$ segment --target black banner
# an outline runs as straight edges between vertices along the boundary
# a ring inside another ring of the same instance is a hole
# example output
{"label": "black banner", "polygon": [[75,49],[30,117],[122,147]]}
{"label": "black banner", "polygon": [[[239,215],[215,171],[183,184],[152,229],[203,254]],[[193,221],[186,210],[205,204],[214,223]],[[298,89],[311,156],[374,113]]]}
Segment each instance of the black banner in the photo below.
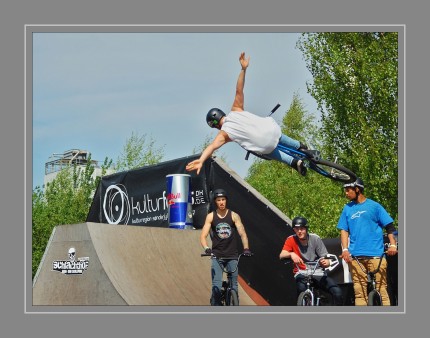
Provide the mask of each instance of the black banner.
{"label": "black banner", "polygon": [[95,195],[86,222],[132,225],[139,225],[157,227],[168,227],[168,208],[166,187],[166,176],[173,174],[191,174],[191,189],[193,213],[193,224],[195,228],[202,228],[209,208],[207,186],[206,182],[209,163],[204,166],[198,176],[194,172],[189,173],[184,170],[187,163],[199,157],[195,155],[140,168],[103,177]]}

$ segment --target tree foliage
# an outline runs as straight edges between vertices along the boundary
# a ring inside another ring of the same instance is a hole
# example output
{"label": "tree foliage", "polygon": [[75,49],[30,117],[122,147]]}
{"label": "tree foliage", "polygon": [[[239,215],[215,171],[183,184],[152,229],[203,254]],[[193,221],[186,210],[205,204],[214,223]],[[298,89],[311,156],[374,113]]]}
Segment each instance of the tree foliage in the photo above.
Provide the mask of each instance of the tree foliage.
{"label": "tree foliage", "polygon": [[156,145],[156,141],[152,137],[148,139],[147,134],[140,135],[137,133],[132,132],[131,137],[127,139],[122,152],[117,161],[114,167],[116,172],[125,171],[149,165],[155,164],[160,162],[164,156],[164,146],[157,148]]}
{"label": "tree foliage", "polygon": [[367,195],[384,205],[392,216],[397,218],[398,198],[398,34],[394,32],[353,32],[349,33],[303,33],[296,46],[303,52],[307,67],[313,76],[313,82],[307,84],[309,93],[314,97],[322,114],[322,128],[321,133],[327,154],[337,154],[343,164],[357,173],[365,182]]}

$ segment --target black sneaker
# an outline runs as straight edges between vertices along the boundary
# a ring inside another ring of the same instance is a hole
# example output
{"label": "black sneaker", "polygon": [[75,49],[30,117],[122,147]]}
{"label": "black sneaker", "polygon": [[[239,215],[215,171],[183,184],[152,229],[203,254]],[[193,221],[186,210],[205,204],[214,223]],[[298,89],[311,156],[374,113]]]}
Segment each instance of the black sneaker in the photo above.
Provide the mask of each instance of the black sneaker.
{"label": "black sneaker", "polygon": [[303,176],[305,176],[307,172],[307,168],[304,166],[304,162],[301,160],[293,159],[292,164],[291,162],[291,167],[298,171],[299,174]]}
{"label": "black sneaker", "polygon": [[304,151],[302,150],[308,150],[308,149],[307,145],[300,142],[300,144],[298,150]]}
{"label": "black sneaker", "polygon": [[301,174],[299,175],[306,176],[307,170],[308,169],[304,166],[304,162],[301,160],[299,160],[297,164],[297,171]]}

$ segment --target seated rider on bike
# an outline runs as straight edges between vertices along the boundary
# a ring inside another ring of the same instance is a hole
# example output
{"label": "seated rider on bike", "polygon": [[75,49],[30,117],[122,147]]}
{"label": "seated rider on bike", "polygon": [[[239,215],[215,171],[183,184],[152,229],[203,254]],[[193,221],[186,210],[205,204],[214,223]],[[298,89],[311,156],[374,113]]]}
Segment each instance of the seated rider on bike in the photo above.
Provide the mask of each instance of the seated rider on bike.
{"label": "seated rider on bike", "polygon": [[[293,271],[296,282],[297,293],[298,295],[307,288],[304,275],[300,274],[296,264],[298,264],[301,270],[306,270],[305,262],[315,261],[322,257],[326,256],[328,252],[321,238],[317,235],[312,233],[308,233],[308,227],[307,219],[301,216],[293,218],[292,225],[295,235],[290,235],[285,242],[279,257],[282,259],[290,258],[295,263]],[[319,261],[322,267],[320,272],[312,277],[316,287],[329,293],[332,295],[334,305],[341,306],[343,303],[342,292],[340,288],[332,278],[328,277],[326,272],[322,268],[326,268],[330,266],[330,259],[323,259]]]}
{"label": "seated rider on bike", "polygon": [[[244,248],[243,255],[248,256],[252,255],[249,247],[247,235],[243,224],[239,215],[226,207],[227,201],[227,195],[225,189],[216,189],[214,192],[214,201],[216,206],[216,210],[208,214],[201,232],[200,241],[204,249],[206,254],[214,254],[215,258],[212,259],[211,267],[212,285],[212,293],[210,302],[212,306],[221,306],[221,292],[223,277],[223,271],[216,259],[223,265],[225,270],[234,271],[238,263],[238,237],[240,237]],[[238,295],[238,268],[232,275],[233,287]],[[212,249],[208,247],[207,239],[209,233],[212,241]]]}
{"label": "seated rider on bike", "polygon": [[235,98],[230,112],[227,116],[222,110],[213,107],[208,113],[206,119],[208,125],[212,128],[219,129],[219,132],[211,144],[209,144],[201,154],[200,158],[189,163],[186,167],[187,172],[197,170],[197,174],[199,174],[204,162],[218,149],[225,144],[232,141],[237,143],[246,150],[276,160],[286,163],[298,171],[301,175],[305,176],[307,170],[303,162],[292,157],[278,150],[276,145],[280,144],[288,147],[305,151],[309,148],[304,144],[283,134],[280,127],[272,117],[260,117],[244,110],[244,92],[245,76],[246,70],[249,64],[249,56],[246,60],[244,51],[242,52],[239,59],[242,68],[239,75],[237,82]]}

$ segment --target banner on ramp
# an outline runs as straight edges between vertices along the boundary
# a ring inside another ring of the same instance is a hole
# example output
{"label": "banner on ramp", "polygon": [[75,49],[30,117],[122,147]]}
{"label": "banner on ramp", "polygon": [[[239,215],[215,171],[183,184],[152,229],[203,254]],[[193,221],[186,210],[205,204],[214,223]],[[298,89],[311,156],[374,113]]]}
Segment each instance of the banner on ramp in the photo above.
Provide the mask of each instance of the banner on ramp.
{"label": "banner on ramp", "polygon": [[[187,163],[197,158],[197,155],[178,159],[102,177],[101,181],[96,192],[86,222],[92,222],[114,224],[165,227],[169,227],[168,212],[169,208],[166,181],[166,176],[174,174],[184,174]],[[197,228],[202,228],[209,206],[209,198],[207,188],[208,171],[209,162],[203,166],[199,176],[190,172],[192,192],[191,190],[193,226]]]}

